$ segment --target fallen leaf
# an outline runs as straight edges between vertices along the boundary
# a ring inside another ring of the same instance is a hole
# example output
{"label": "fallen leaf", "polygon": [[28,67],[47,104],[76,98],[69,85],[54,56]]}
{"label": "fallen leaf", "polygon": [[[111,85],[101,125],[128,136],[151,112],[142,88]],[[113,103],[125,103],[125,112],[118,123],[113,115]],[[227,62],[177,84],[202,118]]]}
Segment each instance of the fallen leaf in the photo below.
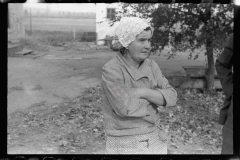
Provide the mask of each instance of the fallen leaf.
{"label": "fallen leaf", "polygon": [[197,151],[203,151],[203,148],[199,147],[201,148],[194,149]]}
{"label": "fallen leaf", "polygon": [[184,141],[190,144],[194,143],[193,142],[192,138],[188,139],[190,140],[186,140]]}
{"label": "fallen leaf", "polygon": [[197,135],[194,131],[192,134],[195,138]]}
{"label": "fallen leaf", "polygon": [[57,103],[56,105],[53,105],[52,108],[54,108],[58,107]]}
{"label": "fallen leaf", "polygon": [[47,151],[51,151],[55,149],[51,147],[44,147],[43,150]]}
{"label": "fallen leaf", "polygon": [[63,146],[67,146],[68,142],[69,141],[64,140],[62,141],[60,141],[60,145]]}
{"label": "fallen leaf", "polygon": [[176,146],[176,144],[172,144],[169,146],[171,146],[177,149],[178,148],[180,147]]}

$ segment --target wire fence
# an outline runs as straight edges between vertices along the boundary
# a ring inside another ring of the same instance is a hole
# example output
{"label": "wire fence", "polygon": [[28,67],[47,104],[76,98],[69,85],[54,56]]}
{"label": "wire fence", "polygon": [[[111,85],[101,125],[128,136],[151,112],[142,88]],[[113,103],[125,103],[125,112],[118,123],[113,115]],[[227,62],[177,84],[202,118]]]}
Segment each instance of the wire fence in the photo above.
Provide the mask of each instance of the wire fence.
{"label": "wire fence", "polygon": [[81,32],[63,31],[41,31],[37,30],[30,32],[29,30],[25,30],[25,34],[32,37],[37,37],[35,38],[39,39],[44,42],[52,45],[60,43],[73,42],[91,42],[96,44],[97,40],[97,33],[95,32]]}
{"label": "wire fence", "polygon": [[95,42],[95,44],[97,40],[96,25],[95,20],[91,19],[77,19],[67,18],[69,19],[63,18],[48,18],[44,17],[40,18],[39,17],[35,18],[30,17],[28,18],[23,19],[23,24],[25,29],[25,33],[30,36],[37,36],[43,39],[46,39],[50,41],[68,41],[89,42]]}

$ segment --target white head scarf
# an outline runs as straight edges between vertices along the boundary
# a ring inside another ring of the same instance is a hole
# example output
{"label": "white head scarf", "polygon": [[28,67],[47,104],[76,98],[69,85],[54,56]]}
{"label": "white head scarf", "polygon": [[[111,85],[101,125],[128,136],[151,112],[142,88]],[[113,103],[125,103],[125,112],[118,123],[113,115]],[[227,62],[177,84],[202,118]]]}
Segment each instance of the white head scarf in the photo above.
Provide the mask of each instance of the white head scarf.
{"label": "white head scarf", "polygon": [[124,47],[128,47],[132,41],[133,42],[135,40],[137,35],[138,35],[148,27],[151,27],[147,22],[142,19],[141,19],[137,17],[122,17],[119,24],[116,28],[113,34],[116,38],[118,43],[119,42]]}

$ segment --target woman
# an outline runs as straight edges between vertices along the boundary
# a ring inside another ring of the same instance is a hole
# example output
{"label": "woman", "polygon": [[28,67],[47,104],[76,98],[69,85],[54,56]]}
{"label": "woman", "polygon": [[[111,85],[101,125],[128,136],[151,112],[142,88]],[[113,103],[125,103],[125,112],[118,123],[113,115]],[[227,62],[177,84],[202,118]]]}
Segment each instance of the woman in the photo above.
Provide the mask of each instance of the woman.
{"label": "woman", "polygon": [[135,17],[123,17],[115,30],[115,35],[118,39],[119,45],[121,48],[117,56],[103,66],[102,80],[101,84],[103,93],[103,108],[106,138],[106,154],[167,154],[167,145],[166,138],[162,132],[158,128],[159,117],[157,108],[160,106],[172,106],[176,104],[177,98],[177,93],[169,84],[167,79],[163,75],[158,65],[154,60],[150,60],[149,57],[151,47],[150,42],[153,32],[150,26],[142,19]]}

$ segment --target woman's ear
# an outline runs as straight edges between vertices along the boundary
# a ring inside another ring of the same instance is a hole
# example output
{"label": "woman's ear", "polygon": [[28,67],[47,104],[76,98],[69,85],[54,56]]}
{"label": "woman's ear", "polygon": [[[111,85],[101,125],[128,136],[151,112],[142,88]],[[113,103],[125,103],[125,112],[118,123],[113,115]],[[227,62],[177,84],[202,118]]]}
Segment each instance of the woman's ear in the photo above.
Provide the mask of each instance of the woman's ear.
{"label": "woman's ear", "polygon": [[154,31],[154,27],[150,26],[152,33],[152,35]]}

